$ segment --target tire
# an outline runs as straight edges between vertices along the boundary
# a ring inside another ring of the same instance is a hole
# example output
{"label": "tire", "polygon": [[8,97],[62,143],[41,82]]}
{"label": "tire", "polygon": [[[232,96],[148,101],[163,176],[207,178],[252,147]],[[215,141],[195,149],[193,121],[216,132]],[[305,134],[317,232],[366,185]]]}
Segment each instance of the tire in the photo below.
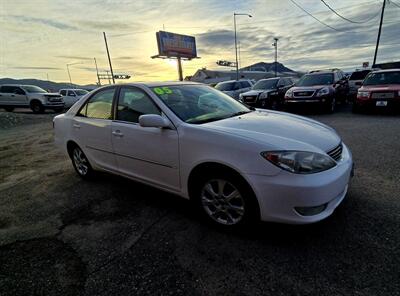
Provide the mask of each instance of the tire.
{"label": "tire", "polygon": [[269,105],[270,105],[270,109],[275,110],[279,110],[279,102],[275,99],[271,101]]}
{"label": "tire", "polygon": [[5,111],[8,112],[13,112],[14,108],[15,107],[4,107]]}
{"label": "tire", "polygon": [[227,170],[215,170],[215,171],[199,175],[196,181],[192,192],[196,208],[204,218],[215,226],[227,229],[235,229],[259,220],[259,209],[257,200],[252,190],[245,180],[239,175]]}
{"label": "tire", "polygon": [[31,109],[35,114],[39,114],[44,112],[44,108],[42,104],[39,102],[38,102],[35,101],[30,104]]}
{"label": "tire", "polygon": [[260,108],[264,108],[263,109],[267,108],[267,100],[265,99],[261,100],[260,100],[258,104]]}
{"label": "tire", "polygon": [[55,113],[59,113],[63,111],[65,109],[63,108],[56,108],[53,110]]}
{"label": "tire", "polygon": [[334,98],[332,98],[331,101],[329,101],[326,105],[326,113],[330,114],[334,113],[336,106],[336,99]]}
{"label": "tire", "polygon": [[82,178],[86,180],[92,180],[95,175],[95,173],[88,160],[86,156],[81,149],[81,148],[76,145],[74,145],[70,150],[70,157],[74,168],[78,175]]}

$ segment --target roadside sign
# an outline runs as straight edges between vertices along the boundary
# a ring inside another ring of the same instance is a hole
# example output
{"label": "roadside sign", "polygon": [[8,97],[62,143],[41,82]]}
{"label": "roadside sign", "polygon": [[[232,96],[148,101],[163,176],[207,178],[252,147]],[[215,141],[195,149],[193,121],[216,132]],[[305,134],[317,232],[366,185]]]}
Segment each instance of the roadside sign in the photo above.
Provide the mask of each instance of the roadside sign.
{"label": "roadside sign", "polygon": [[195,37],[191,36],[162,31],[156,33],[159,55],[160,56],[164,56],[169,58],[174,57],[189,58],[187,59],[197,58],[197,52],[196,48]]}

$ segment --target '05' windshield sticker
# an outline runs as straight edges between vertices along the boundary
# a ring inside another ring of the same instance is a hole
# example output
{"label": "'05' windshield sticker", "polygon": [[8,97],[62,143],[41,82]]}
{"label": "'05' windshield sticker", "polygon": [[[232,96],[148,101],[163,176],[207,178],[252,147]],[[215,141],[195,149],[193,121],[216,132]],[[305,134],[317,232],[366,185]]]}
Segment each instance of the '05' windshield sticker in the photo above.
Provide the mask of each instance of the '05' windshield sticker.
{"label": "'05' windshield sticker", "polygon": [[171,89],[168,87],[155,87],[157,88],[153,88],[153,90],[156,94],[161,95],[167,94],[171,94],[173,93]]}

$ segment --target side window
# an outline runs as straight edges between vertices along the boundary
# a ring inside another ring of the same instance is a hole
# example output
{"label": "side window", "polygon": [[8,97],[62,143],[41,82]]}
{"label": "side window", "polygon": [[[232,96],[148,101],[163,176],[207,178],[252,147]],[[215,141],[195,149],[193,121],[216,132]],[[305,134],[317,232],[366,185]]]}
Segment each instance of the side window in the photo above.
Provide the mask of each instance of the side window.
{"label": "side window", "polygon": [[62,96],[66,96],[66,90],[61,90],[60,93]]}
{"label": "side window", "polygon": [[68,96],[75,96],[75,92],[70,90],[68,92]]}
{"label": "side window", "polygon": [[2,88],[2,92],[7,93],[14,93],[16,88],[17,87],[11,86],[3,86]]}
{"label": "side window", "polygon": [[233,90],[237,90],[242,88],[241,84],[239,83],[241,82],[235,82],[233,88]]}
{"label": "side window", "polygon": [[115,89],[109,89],[101,91],[92,96],[79,113],[79,115],[84,116],[89,118],[106,119],[112,119],[112,105]]}
{"label": "side window", "polygon": [[117,112],[117,120],[126,121],[136,123],[138,123],[140,116],[146,114],[162,114],[158,108],[147,94],[140,89],[123,87],[120,92],[118,101]]}
{"label": "side window", "polygon": [[241,88],[246,88],[250,87],[250,85],[248,81],[242,81],[240,82],[241,84]]}

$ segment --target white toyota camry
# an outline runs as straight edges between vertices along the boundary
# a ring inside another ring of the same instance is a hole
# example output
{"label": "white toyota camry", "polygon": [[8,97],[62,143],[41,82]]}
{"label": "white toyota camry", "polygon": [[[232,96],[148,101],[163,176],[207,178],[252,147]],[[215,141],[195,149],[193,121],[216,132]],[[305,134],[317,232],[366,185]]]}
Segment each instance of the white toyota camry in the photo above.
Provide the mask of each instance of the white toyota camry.
{"label": "white toyota camry", "polygon": [[140,83],[102,87],[81,99],[67,113],[54,117],[55,143],[68,154],[77,173],[84,178],[92,178],[96,171],[106,171],[136,180],[194,201],[202,213],[213,222],[230,227],[248,222],[255,219],[295,224],[312,223],[328,217],[345,197],[352,172],[353,163],[350,151],[333,129],[319,122],[303,117],[276,111],[251,109],[217,90],[201,84],[172,82],[168,83]]}

